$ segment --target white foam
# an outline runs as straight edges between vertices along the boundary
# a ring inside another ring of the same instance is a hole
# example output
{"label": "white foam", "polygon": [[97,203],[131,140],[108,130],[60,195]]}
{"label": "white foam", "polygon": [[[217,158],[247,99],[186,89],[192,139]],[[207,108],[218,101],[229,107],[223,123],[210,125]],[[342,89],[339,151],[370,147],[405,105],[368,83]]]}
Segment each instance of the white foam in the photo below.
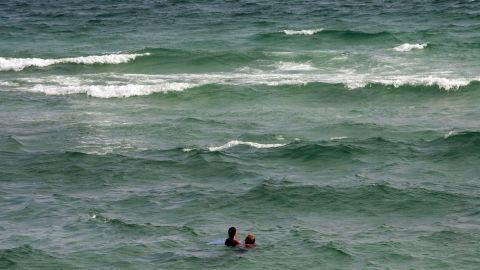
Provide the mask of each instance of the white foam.
{"label": "white foam", "polygon": [[453,136],[457,135],[458,133],[458,132],[454,130],[451,130],[446,134],[444,136],[445,139],[450,137]]}
{"label": "white foam", "polygon": [[12,82],[4,81],[0,81],[0,86],[7,86],[5,87],[12,86],[17,86],[17,84]]}
{"label": "white foam", "polygon": [[331,137],[330,140],[333,141],[341,140],[348,139],[348,137],[344,136],[340,136],[336,137]]}
{"label": "white foam", "polygon": [[473,81],[478,80],[478,78],[474,79],[461,78],[457,78],[437,77],[432,75],[424,77],[409,75],[411,76],[398,76],[394,78],[374,79],[369,82],[372,83],[378,83],[388,85],[392,85],[395,87],[399,87],[404,85],[423,86],[433,86],[435,85],[446,90],[458,89],[460,87],[466,86]]}
{"label": "white foam", "polygon": [[323,28],[317,28],[319,29],[315,29],[297,30],[283,30],[283,32],[287,35],[313,35],[324,30]]}
{"label": "white foam", "polygon": [[216,151],[220,151],[234,147],[240,145],[246,145],[251,147],[260,149],[265,148],[275,148],[284,146],[287,144],[264,144],[253,142],[244,141],[232,140],[225,144],[220,146],[213,146],[208,148],[208,150],[213,152]]}
{"label": "white foam", "polygon": [[428,43],[417,44],[413,44],[405,43],[404,44],[394,47],[393,50],[400,52],[406,52],[410,51],[414,49],[425,49],[423,48],[427,47]]}
{"label": "white foam", "polygon": [[315,69],[311,63],[306,62],[302,63],[292,62],[287,62],[281,61],[274,64],[275,68],[281,71],[302,71],[313,70]]}
{"label": "white foam", "polygon": [[102,98],[123,97],[140,96],[149,95],[153,93],[160,92],[181,91],[194,86],[188,83],[180,83],[172,82],[170,83],[160,83],[155,85],[141,84],[111,85],[68,85],[64,86],[50,85],[36,85],[29,91],[36,92],[40,92],[49,95],[86,94],[90,96]]}
{"label": "white foam", "polygon": [[75,57],[64,58],[54,59],[32,58],[10,58],[0,57],[0,71],[20,71],[28,67],[34,66],[39,67],[44,67],[52,65],[64,63],[85,64],[89,65],[94,64],[117,64],[126,63],[140,56],[150,55],[150,53],[144,53],[142,54],[118,54],[98,55]]}
{"label": "white foam", "polygon": [[287,51],[279,51],[275,52],[267,52],[266,54],[281,56],[291,56],[295,55],[295,52]]}
{"label": "white foam", "polygon": [[380,74],[360,74],[347,70],[337,70],[333,72],[293,72],[275,70],[271,71],[241,72],[206,73],[202,74],[169,74],[157,75],[135,74],[87,74],[75,76],[50,76],[27,78],[18,78],[13,86],[9,84],[9,90],[37,92],[52,95],[84,94],[95,97],[104,98],[139,96],[160,92],[181,91],[195,87],[210,84],[237,85],[267,85],[271,86],[286,85],[303,85],[316,82],[334,84],[342,84],[351,89],[361,88],[373,83],[388,85],[399,87],[404,85],[423,86],[437,86],[446,90],[456,89],[467,85],[471,82],[480,80],[480,78],[455,77],[449,74],[415,75]]}

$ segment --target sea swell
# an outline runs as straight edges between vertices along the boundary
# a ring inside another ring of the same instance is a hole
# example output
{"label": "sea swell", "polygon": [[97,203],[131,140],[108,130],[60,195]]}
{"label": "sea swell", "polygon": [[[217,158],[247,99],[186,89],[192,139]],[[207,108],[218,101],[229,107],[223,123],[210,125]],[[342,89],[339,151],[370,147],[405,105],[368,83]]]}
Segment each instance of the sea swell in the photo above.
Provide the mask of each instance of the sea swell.
{"label": "sea swell", "polygon": [[10,135],[0,135],[0,153],[3,152],[13,153],[22,151],[24,146],[19,139],[14,136]]}
{"label": "sea swell", "polygon": [[439,160],[443,160],[447,161],[454,160],[461,160],[465,159],[471,162],[480,159],[480,132],[476,131],[468,131],[454,132],[450,131],[442,138],[438,138],[429,142],[428,142],[427,146],[435,150],[431,150],[431,156]]}
{"label": "sea swell", "polygon": [[312,28],[314,29],[301,29],[299,30],[287,29],[277,32],[267,32],[258,34],[254,36],[254,39],[278,39],[282,37],[288,36],[292,38],[304,36],[314,37],[318,36],[325,37],[341,39],[346,40],[355,40],[359,41],[371,39],[376,38],[382,38],[390,40],[398,40],[394,37],[394,33],[386,31],[374,32],[370,32],[350,30],[336,29]]}
{"label": "sea swell", "polygon": [[[0,259],[0,269],[223,269],[227,268],[300,269],[477,269],[480,255],[480,170],[480,135],[478,103],[480,99],[479,1],[296,1],[212,1],[178,0],[150,1],[36,1],[14,0],[0,2]],[[248,232],[257,235],[257,249],[225,248],[223,244],[229,226],[237,227],[241,241]]]}
{"label": "sea swell", "polygon": [[[0,151],[7,153],[12,157],[26,155],[31,156],[32,161],[41,165],[45,162],[53,162],[60,160],[67,162],[77,160],[103,160],[107,162],[112,159],[118,162],[143,162],[170,165],[178,162],[191,165],[208,162],[209,157],[228,156],[233,152],[237,158],[269,160],[267,159],[298,161],[323,161],[342,160],[346,162],[363,157],[372,156],[372,157],[395,154],[398,158],[407,157],[411,159],[429,160],[432,156],[452,156],[452,158],[475,159],[479,157],[480,141],[480,132],[474,131],[464,131],[447,137],[439,136],[435,139],[431,140],[418,139],[414,141],[400,141],[384,137],[357,138],[327,139],[318,141],[284,140],[280,143],[272,141],[263,141],[231,140],[224,144],[214,145],[194,145],[165,149],[152,149],[146,150],[134,145],[126,150],[122,149],[107,152],[103,149],[88,151],[84,150],[81,145],[71,151],[61,152],[50,151],[48,152],[34,151],[20,143],[18,139],[8,136],[2,141],[7,143]],[[355,127],[360,129],[360,124]]]}
{"label": "sea swell", "polygon": [[29,245],[22,245],[14,248],[4,249],[0,249],[0,266],[7,268],[11,267],[15,268],[18,267],[22,269],[55,268],[71,268],[72,265],[61,263],[61,259],[57,256],[48,253],[40,249],[33,248]]}
{"label": "sea swell", "polygon": [[277,183],[269,181],[265,182],[251,189],[247,192],[237,197],[229,206],[234,208],[238,201],[247,202],[252,205],[273,205],[286,211],[299,211],[299,209],[323,213],[332,213],[344,212],[363,215],[376,215],[387,214],[403,216],[407,214],[419,216],[426,215],[437,215],[461,208],[476,200],[476,197],[454,194],[443,191],[429,190],[421,188],[399,188],[384,184],[367,185],[344,188],[326,186],[306,185],[284,182]]}
{"label": "sea swell", "polygon": [[59,65],[58,70],[66,65],[96,65],[97,67],[101,65],[108,65],[129,64],[128,66],[137,70],[139,69],[146,73],[151,73],[152,68],[154,72],[159,68],[167,68],[170,72],[174,71],[197,70],[207,71],[212,70],[222,70],[229,66],[236,67],[247,64],[257,60],[265,59],[266,55],[265,52],[257,50],[235,51],[187,50],[174,48],[151,47],[147,47],[139,50],[126,51],[115,53],[100,53],[96,55],[51,58],[37,57],[0,57],[0,71],[8,71],[21,72],[28,68],[37,68],[38,71],[45,67],[52,68]]}

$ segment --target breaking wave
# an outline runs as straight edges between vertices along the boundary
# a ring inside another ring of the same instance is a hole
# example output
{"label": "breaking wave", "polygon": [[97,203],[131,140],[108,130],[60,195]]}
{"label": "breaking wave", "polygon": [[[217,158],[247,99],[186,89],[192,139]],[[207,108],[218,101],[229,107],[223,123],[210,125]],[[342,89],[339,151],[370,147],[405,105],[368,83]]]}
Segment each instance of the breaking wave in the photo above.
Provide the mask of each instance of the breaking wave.
{"label": "breaking wave", "polygon": [[30,91],[43,93],[49,95],[86,94],[90,96],[102,98],[125,97],[149,95],[153,93],[163,92],[182,91],[188,88],[196,86],[188,83],[178,83],[172,82],[170,83],[161,83],[154,85],[131,84],[121,85],[79,85],[63,86],[39,85],[34,86]]}
{"label": "breaking wave", "polygon": [[283,30],[283,33],[287,35],[313,35],[319,32],[323,31],[323,28],[319,28],[317,29],[296,30]]}
{"label": "breaking wave", "polygon": [[134,54],[119,54],[97,55],[63,58],[54,59],[32,58],[10,58],[0,57],[0,71],[20,71],[28,67],[44,67],[57,64],[71,63],[72,64],[84,64],[88,65],[97,64],[119,64],[126,63],[133,60],[138,57],[150,55],[150,53],[138,53]]}
{"label": "breaking wave", "polygon": [[287,144],[264,144],[253,142],[244,141],[232,140],[225,144],[220,146],[213,146],[208,148],[208,150],[212,152],[225,150],[239,145],[244,145],[259,149],[266,148],[275,148],[284,146]]}
{"label": "breaking wave", "polygon": [[423,49],[427,47],[428,43],[417,44],[413,44],[405,43],[404,44],[397,46],[392,49],[395,51],[402,52],[406,52],[410,51],[414,49]]}
{"label": "breaking wave", "polygon": [[357,74],[349,72],[337,73],[321,73],[313,72],[303,73],[283,72],[277,69],[273,71],[247,72],[230,72],[195,74],[169,74],[157,75],[135,74],[94,74],[78,76],[48,76],[37,78],[24,78],[16,80],[17,86],[11,85],[8,90],[34,92],[52,95],[84,94],[95,97],[104,98],[139,96],[148,95],[159,92],[181,91],[196,87],[215,84],[222,85],[265,85],[270,86],[293,85],[304,85],[312,83],[340,84],[349,89],[363,88],[373,84],[390,85],[394,87],[409,86],[418,86],[437,87],[447,90],[457,89],[468,85],[473,82],[480,80],[480,78],[452,77],[412,75],[391,75]]}
{"label": "breaking wave", "polygon": [[315,69],[311,63],[305,62],[307,63],[288,62],[281,61],[274,64],[275,68],[281,71],[302,71],[313,70]]}

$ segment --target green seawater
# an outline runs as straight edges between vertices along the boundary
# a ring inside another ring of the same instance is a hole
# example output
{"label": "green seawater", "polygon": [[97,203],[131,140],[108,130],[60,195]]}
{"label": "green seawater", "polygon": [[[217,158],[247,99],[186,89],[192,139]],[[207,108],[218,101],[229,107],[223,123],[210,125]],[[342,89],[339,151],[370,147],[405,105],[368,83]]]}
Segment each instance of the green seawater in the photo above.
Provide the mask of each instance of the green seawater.
{"label": "green seawater", "polygon": [[[7,0],[0,3],[0,269],[458,269],[478,269],[480,254],[480,7],[479,1],[246,1],[95,1]],[[256,249],[227,248],[222,243],[230,226],[238,227],[240,241],[249,233],[256,235]]]}

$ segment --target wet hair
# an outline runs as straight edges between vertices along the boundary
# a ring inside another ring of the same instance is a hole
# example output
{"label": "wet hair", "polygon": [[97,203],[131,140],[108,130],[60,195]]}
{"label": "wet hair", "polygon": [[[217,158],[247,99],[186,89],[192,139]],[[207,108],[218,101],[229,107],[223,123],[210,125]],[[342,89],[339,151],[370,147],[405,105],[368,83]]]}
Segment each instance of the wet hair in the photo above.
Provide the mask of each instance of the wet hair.
{"label": "wet hair", "polygon": [[251,234],[248,234],[245,239],[245,244],[255,244],[255,236]]}
{"label": "wet hair", "polygon": [[231,238],[233,239],[235,236],[237,229],[235,227],[230,227],[228,230],[228,234],[230,239]]}

